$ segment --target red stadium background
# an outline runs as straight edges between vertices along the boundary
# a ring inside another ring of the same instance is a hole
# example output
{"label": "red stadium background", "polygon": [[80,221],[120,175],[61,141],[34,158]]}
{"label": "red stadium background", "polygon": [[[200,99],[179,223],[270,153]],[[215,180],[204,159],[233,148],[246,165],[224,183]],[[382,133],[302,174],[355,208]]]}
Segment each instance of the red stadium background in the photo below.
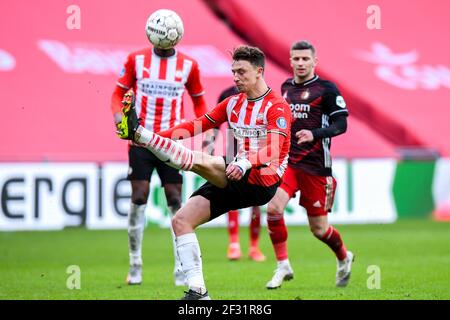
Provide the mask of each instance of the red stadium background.
{"label": "red stadium background", "polygon": [[[220,91],[232,83],[228,67],[230,60],[229,51],[238,44],[247,42],[262,47],[269,58],[266,75],[269,85],[278,90],[283,80],[289,76],[288,49],[293,40],[310,39],[318,49],[320,76],[337,82],[346,97],[351,114],[348,133],[334,140],[332,151],[335,157],[400,157],[399,147],[433,148],[444,156],[450,156],[450,142],[448,135],[450,74],[448,60],[450,48],[446,41],[450,29],[448,17],[450,3],[444,0],[434,1],[431,7],[427,1],[377,1],[381,11],[381,29],[370,30],[367,26],[369,1],[286,1],[274,12],[271,0],[257,1],[246,1],[131,1],[126,4],[117,4],[102,0],[92,1],[18,1],[0,4],[3,13],[1,21],[0,70],[3,133],[0,138],[0,161],[89,161],[126,160],[125,144],[115,137],[109,105],[110,97],[126,51],[149,45],[144,32],[145,21],[151,12],[163,6],[176,10],[184,20],[185,34],[180,46],[199,60],[209,106],[214,106]],[[72,13],[68,8],[75,3],[80,9],[80,29],[69,29],[66,24]],[[190,114],[190,101],[187,97],[185,110]],[[226,19],[230,28],[220,19]]]}

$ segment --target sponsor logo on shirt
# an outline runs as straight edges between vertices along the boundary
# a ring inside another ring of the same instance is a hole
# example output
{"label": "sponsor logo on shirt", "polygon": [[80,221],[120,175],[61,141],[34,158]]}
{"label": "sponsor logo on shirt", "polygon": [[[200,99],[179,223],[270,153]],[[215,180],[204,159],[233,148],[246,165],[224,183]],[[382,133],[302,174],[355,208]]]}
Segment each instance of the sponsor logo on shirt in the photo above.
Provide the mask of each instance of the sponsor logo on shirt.
{"label": "sponsor logo on shirt", "polygon": [[307,119],[311,108],[309,104],[290,104],[290,107],[292,115],[293,118],[302,119]]}
{"label": "sponsor logo on shirt", "polygon": [[147,78],[143,78],[145,79],[138,80],[138,87],[141,92],[146,95],[150,96],[159,97],[174,98],[181,97],[184,91],[184,86],[180,83],[172,83],[165,81],[151,80]]}
{"label": "sponsor logo on shirt", "polygon": [[267,129],[259,129],[251,128],[253,129],[247,128],[235,128],[234,130],[234,134],[236,138],[256,138],[263,137],[267,136]]}

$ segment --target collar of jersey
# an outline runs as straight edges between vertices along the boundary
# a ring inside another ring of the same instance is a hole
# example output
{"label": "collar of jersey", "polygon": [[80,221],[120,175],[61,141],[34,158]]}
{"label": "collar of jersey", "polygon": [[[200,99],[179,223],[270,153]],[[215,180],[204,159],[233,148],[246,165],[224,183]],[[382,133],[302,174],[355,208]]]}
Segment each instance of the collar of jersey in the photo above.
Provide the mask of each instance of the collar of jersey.
{"label": "collar of jersey", "polygon": [[166,57],[159,56],[155,51],[153,47],[152,49],[152,54],[153,54],[161,59],[169,59],[177,56],[177,49],[174,48],[174,54],[170,56]]}
{"label": "collar of jersey", "polygon": [[318,75],[316,75],[311,79],[309,80],[304,82],[298,83],[295,82],[295,78],[292,79],[292,84],[298,86],[305,86],[319,79]]}
{"label": "collar of jersey", "polygon": [[266,92],[262,95],[256,98],[251,99],[247,98],[247,101],[252,102],[254,102],[262,99],[266,96],[268,95],[271,90],[271,88],[268,88]]}

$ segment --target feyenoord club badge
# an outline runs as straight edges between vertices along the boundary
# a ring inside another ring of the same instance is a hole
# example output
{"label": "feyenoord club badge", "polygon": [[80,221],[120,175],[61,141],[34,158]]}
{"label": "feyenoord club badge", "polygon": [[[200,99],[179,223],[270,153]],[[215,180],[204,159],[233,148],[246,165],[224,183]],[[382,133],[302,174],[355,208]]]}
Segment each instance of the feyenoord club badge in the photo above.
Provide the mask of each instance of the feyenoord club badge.
{"label": "feyenoord club badge", "polygon": [[308,89],[307,89],[301,93],[301,99],[306,100],[310,95],[310,93]]}

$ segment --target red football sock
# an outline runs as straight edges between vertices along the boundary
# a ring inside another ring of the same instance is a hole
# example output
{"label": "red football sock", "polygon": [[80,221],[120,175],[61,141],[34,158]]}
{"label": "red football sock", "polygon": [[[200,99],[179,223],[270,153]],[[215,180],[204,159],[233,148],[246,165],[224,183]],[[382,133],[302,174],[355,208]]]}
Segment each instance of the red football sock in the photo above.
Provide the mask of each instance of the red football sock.
{"label": "red football sock", "polygon": [[274,249],[277,261],[280,261],[288,259],[287,246],[287,229],[285,223],[284,218],[282,214],[277,214],[273,215],[267,215],[268,229],[269,233]]}
{"label": "red football sock", "polygon": [[239,214],[238,210],[232,210],[228,212],[228,224],[229,242],[232,243],[239,243],[239,222],[238,217],[239,219]]}
{"label": "red football sock", "polygon": [[347,255],[347,251],[345,246],[339,233],[336,229],[331,226],[329,226],[329,227],[323,236],[319,239],[325,243],[332,249],[336,256],[338,260],[343,260],[345,259]]}
{"label": "red football sock", "polygon": [[258,245],[259,238],[261,226],[260,219],[260,215],[261,215],[259,207],[252,207],[252,212],[250,224],[250,242],[252,247],[257,247]]}

